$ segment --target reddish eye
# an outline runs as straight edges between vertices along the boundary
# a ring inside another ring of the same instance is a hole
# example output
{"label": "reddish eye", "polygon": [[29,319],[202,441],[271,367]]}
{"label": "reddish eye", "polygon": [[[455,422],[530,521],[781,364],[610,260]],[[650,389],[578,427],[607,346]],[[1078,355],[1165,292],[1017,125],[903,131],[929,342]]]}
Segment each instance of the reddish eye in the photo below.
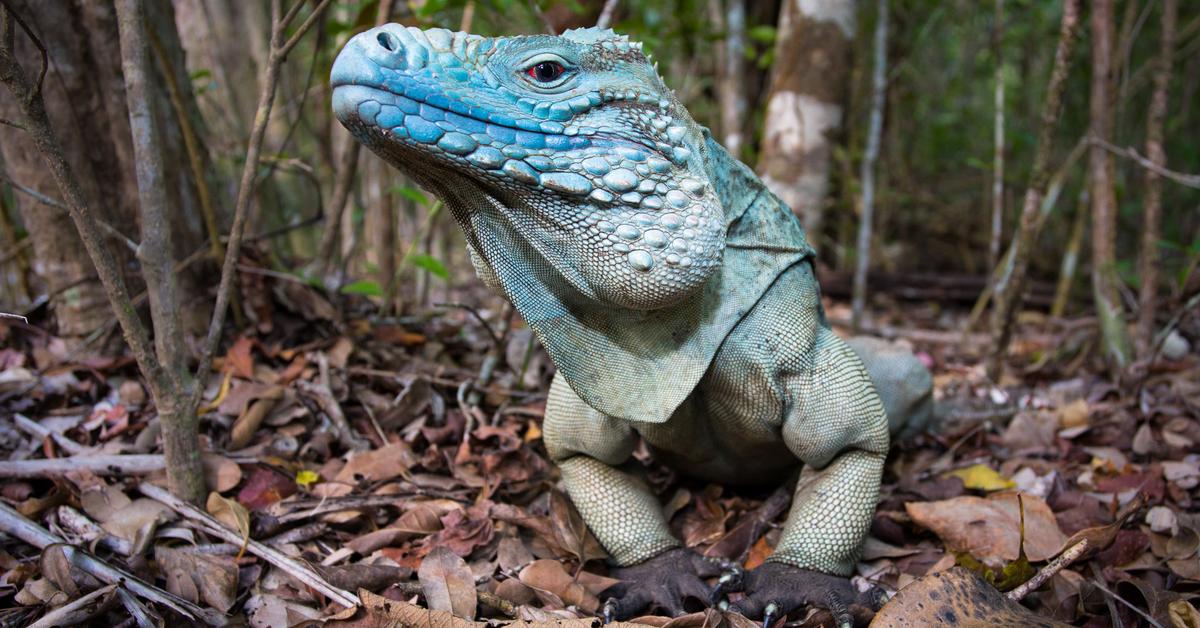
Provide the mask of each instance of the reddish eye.
{"label": "reddish eye", "polygon": [[526,74],[538,82],[549,82],[555,80],[566,71],[559,63],[547,61],[539,63],[526,70]]}

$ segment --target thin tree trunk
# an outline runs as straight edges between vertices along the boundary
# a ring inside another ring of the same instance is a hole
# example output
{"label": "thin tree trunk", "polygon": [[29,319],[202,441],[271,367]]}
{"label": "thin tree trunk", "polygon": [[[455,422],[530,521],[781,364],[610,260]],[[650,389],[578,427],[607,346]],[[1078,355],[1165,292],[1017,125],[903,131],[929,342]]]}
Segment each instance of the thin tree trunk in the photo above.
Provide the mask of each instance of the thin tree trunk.
{"label": "thin tree trunk", "polygon": [[1060,266],[1060,271],[1050,312],[1051,317],[1063,317],[1070,297],[1071,288],[1075,280],[1089,214],[1089,192],[1086,182],[1080,192],[1067,245]]}
{"label": "thin tree trunk", "polygon": [[1079,18],[1079,0],[1064,0],[1060,30],[1051,74],[1042,108],[1034,160],[1027,189],[1024,196],[1018,230],[1010,247],[1011,252],[1008,263],[1012,271],[1000,273],[994,285],[994,297],[991,321],[992,347],[988,362],[988,374],[994,381],[999,379],[1011,337],[1013,321],[1022,304],[1022,297],[1028,260],[1037,237],[1042,203],[1051,175],[1048,164],[1052,146],[1053,133],[1060,117],[1062,100]]}
{"label": "thin tree trunk", "polygon": [[994,147],[992,193],[992,210],[991,235],[989,243],[989,268],[994,268],[999,260],[1003,228],[1004,191],[1005,115],[1005,70],[1002,47],[1004,28],[1003,0],[995,0],[994,41],[993,47],[996,65],[994,83]]}
{"label": "thin tree trunk", "polygon": [[867,271],[869,267],[875,192],[875,169],[879,154],[886,94],[886,81],[888,14],[887,0],[878,0],[874,44],[871,115],[866,150],[861,168],[862,194],[862,208],[856,248],[856,266],[853,285],[852,310],[852,327],[856,334],[861,326],[866,294]]}
{"label": "thin tree trunk", "polygon": [[716,29],[723,33],[723,37],[716,42],[715,48],[717,83],[716,89],[720,107],[720,132],[721,142],[734,158],[740,157],[744,143],[747,105],[744,83],[744,69],[746,26],[746,16],[744,0],[726,0],[724,4],[719,0],[709,0],[709,13]]}
{"label": "thin tree trunk", "polygon": [[[1160,257],[1158,251],[1161,228],[1162,200],[1162,179],[1154,170],[1146,170],[1142,236],[1138,266],[1140,282],[1136,341],[1139,359],[1148,357],[1153,349],[1156,312],[1156,298],[1160,272]],[[1147,158],[1158,166],[1165,167],[1166,157],[1163,146],[1164,124],[1167,111],[1174,45],[1177,8],[1177,0],[1164,0],[1162,9],[1160,49],[1154,76],[1154,89],[1147,117],[1146,146]]]}
{"label": "thin tree trunk", "polygon": [[[1116,268],[1116,252],[1117,207],[1114,184],[1114,167],[1112,155],[1100,145],[1094,143],[1090,150],[1089,175],[1091,179],[1092,225],[1092,284],[1105,358],[1114,374],[1118,374],[1130,363],[1131,351],[1118,289],[1119,281]],[[1090,131],[1094,140],[1111,142],[1114,123],[1112,106],[1113,0],[1093,0],[1091,22],[1092,46],[1092,72],[1090,96]]]}
{"label": "thin tree trunk", "polygon": [[153,111],[149,80],[151,72],[142,0],[120,0],[116,3],[127,103],[135,157],[141,222],[141,243],[137,250],[147,287],[157,356],[165,378],[151,386],[162,429],[164,452],[169,488],[175,495],[192,502],[198,502],[206,492],[199,445],[197,416],[185,401],[192,383],[188,373],[187,357],[172,259],[172,231],[168,215],[168,200],[161,142]]}
{"label": "thin tree trunk", "polygon": [[[324,220],[325,229],[323,230],[316,260],[316,271],[320,274],[326,274],[332,266],[335,247],[339,240],[339,234],[343,221],[342,217],[352,192],[360,156],[360,144],[349,137],[349,133],[339,124],[334,124],[334,133],[340,135],[344,141],[344,148],[341,159],[337,165],[336,179]],[[379,26],[387,23],[390,19],[394,0],[381,0],[377,10],[375,25]],[[473,0],[464,8],[463,21],[468,27],[474,14],[474,4]]]}
{"label": "thin tree trunk", "polygon": [[851,56],[855,31],[856,2],[800,2],[788,0],[782,3],[776,42],[775,55],[766,107],[762,149],[757,169],[769,189],[785,201],[799,217],[815,245],[820,237],[833,158],[834,134],[842,129],[845,102],[851,74]]}

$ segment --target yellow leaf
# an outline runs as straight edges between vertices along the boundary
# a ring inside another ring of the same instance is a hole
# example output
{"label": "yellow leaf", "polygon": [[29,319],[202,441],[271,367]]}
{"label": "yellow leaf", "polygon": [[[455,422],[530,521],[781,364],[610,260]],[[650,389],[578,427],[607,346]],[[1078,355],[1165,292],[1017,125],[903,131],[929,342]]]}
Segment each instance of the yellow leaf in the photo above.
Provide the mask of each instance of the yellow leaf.
{"label": "yellow leaf", "polygon": [[962,480],[965,488],[970,489],[988,491],[995,491],[1008,489],[1016,487],[1015,483],[984,464],[977,464],[949,472],[943,475],[950,477],[956,477]]}
{"label": "yellow leaf", "polygon": [[320,478],[319,474],[313,471],[305,469],[302,469],[296,473],[295,482],[306,489],[319,480]]}

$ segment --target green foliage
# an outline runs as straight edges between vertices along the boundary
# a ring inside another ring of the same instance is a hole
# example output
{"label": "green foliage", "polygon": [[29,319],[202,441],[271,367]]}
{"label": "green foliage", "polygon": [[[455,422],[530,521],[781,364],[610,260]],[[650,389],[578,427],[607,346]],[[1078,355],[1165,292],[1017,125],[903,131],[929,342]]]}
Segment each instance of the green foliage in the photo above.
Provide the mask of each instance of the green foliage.
{"label": "green foliage", "polygon": [[396,185],[388,189],[390,193],[407,199],[419,206],[429,207],[431,202],[428,196],[418,188],[408,185]]}
{"label": "green foliage", "polygon": [[427,254],[414,254],[409,259],[413,266],[420,268],[427,271],[432,275],[444,281],[450,281],[450,273],[443,263],[435,258]]}
{"label": "green foliage", "polygon": [[340,290],[341,294],[377,297],[382,297],[384,294],[384,290],[377,282],[369,280],[358,280],[345,285]]}

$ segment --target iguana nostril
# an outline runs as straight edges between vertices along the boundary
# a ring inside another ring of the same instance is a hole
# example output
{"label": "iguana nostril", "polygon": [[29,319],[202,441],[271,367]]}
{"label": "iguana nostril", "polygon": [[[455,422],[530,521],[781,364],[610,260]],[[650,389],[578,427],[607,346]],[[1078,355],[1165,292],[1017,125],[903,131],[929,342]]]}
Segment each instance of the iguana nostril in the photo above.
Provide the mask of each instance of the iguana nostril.
{"label": "iguana nostril", "polygon": [[390,52],[394,52],[400,48],[399,42],[395,36],[386,32],[380,32],[376,38],[380,46]]}

